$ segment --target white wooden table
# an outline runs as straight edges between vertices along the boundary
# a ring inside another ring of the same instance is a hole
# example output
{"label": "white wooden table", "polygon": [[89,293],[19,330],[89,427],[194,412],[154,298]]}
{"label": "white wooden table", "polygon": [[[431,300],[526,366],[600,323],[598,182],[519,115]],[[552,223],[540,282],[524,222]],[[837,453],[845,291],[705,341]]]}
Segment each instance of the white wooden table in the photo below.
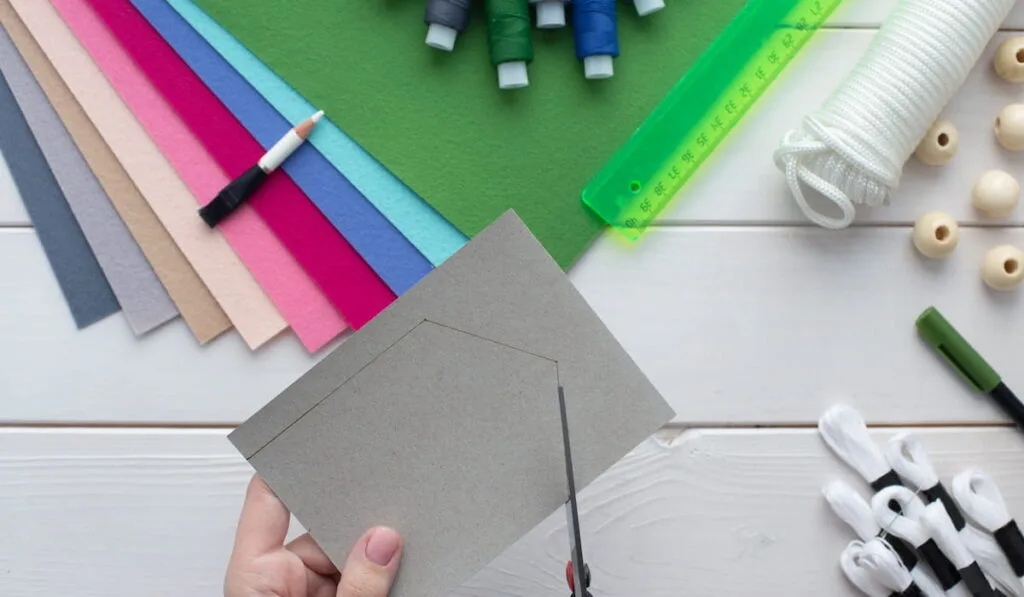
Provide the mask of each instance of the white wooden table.
{"label": "white wooden table", "polygon": [[[838,553],[852,535],[829,514],[819,488],[834,477],[861,484],[826,450],[811,427],[824,409],[839,399],[855,405],[871,423],[891,427],[928,425],[921,433],[944,479],[969,465],[983,466],[997,479],[1017,516],[1024,516],[1024,440],[986,399],[971,392],[916,336],[913,320],[928,304],[938,306],[1014,386],[1024,387],[1018,364],[1024,343],[1024,293],[997,295],[983,287],[977,268],[987,248],[1006,241],[1024,247],[1024,209],[999,227],[973,213],[968,191],[980,172],[996,166],[1022,176],[1022,156],[1001,151],[993,139],[991,121],[1004,104],[1024,100],[1024,88],[999,81],[985,58],[947,112],[962,134],[961,154],[941,170],[909,164],[901,191],[891,207],[861,214],[857,226],[840,234],[809,227],[788,197],[770,156],[782,133],[824,100],[858,58],[895,0],[846,0],[829,29],[820,33],[649,234],[637,246],[625,247],[606,234],[571,271],[572,280],[679,413],[678,420],[582,492],[583,526],[599,597],[734,595],[856,595],[836,567]],[[179,321],[139,341],[119,315],[76,332],[5,167],[0,167],[0,592],[7,597],[53,594],[108,597],[217,595],[249,468],[223,436],[315,362],[292,337],[283,337],[254,354],[233,334],[200,349]],[[460,590],[459,596],[564,596],[565,521],[555,515]],[[909,240],[913,220],[930,209],[948,211],[963,225],[961,246],[947,262],[929,263],[918,258]],[[1024,4],[1016,8],[1007,28],[1024,29]]]}

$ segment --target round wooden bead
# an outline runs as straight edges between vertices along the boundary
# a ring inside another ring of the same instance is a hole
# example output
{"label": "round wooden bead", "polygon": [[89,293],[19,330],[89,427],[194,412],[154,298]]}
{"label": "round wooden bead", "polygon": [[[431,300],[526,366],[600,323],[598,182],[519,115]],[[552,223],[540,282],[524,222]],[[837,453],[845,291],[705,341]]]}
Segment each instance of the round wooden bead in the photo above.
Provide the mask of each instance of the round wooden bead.
{"label": "round wooden bead", "polygon": [[950,254],[956,247],[959,241],[958,223],[949,215],[941,212],[930,212],[921,216],[915,224],[913,232],[913,242],[918,251],[929,258],[941,258]]}
{"label": "round wooden bead", "polygon": [[1018,286],[1024,279],[1024,252],[1011,245],[1001,245],[988,250],[982,265],[982,277],[986,284],[995,290],[1004,291],[1011,290]]}
{"label": "round wooden bead", "polygon": [[946,119],[935,122],[922,139],[915,152],[915,156],[922,162],[928,165],[937,166],[944,165],[954,157],[958,149],[959,143],[959,133],[955,126]]}
{"label": "round wooden bead", "polygon": [[994,58],[994,64],[997,74],[1001,77],[1009,81],[1019,83],[1024,82],[1024,37],[1014,37],[1003,42],[998,48]]}
{"label": "round wooden bead", "polygon": [[979,211],[992,217],[1004,217],[1010,214],[1018,204],[1021,190],[1020,185],[1014,177],[1005,171],[997,170],[991,170],[984,173],[975,184],[972,190],[972,204]]}
{"label": "round wooden bead", "polygon": [[1005,148],[1012,151],[1019,151],[1024,150],[1024,104],[1012,104],[1005,107],[996,118],[994,128],[996,136],[1000,144]]}

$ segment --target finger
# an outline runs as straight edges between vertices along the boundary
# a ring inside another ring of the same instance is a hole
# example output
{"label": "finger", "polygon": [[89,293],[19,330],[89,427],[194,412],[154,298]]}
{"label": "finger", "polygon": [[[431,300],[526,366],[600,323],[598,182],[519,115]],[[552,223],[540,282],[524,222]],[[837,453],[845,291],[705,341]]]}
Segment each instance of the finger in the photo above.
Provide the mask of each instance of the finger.
{"label": "finger", "polygon": [[307,580],[306,593],[307,597],[335,597],[337,592],[337,579],[326,577],[307,568],[306,573]]}
{"label": "finger", "polygon": [[288,510],[259,475],[254,475],[248,487],[237,530],[234,550],[235,555],[247,558],[257,557],[283,546],[287,533],[290,516]]}
{"label": "finger", "polygon": [[387,597],[396,576],[401,558],[402,540],[397,531],[386,527],[377,527],[368,531],[360,539],[350,553],[344,568],[336,597]]}
{"label": "finger", "polygon": [[339,573],[338,569],[309,534],[305,533],[292,541],[286,546],[288,550],[297,555],[302,561],[306,567],[318,574],[328,577],[336,577]]}

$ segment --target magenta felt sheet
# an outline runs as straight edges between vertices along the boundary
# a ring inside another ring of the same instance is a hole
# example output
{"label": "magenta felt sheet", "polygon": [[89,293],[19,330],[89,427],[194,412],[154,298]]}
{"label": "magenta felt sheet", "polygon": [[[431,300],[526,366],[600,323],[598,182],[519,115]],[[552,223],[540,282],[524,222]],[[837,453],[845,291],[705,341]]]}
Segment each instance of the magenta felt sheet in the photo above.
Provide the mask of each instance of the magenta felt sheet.
{"label": "magenta felt sheet", "polygon": [[[237,176],[255,164],[264,152],[260,145],[152,27],[128,0],[87,0],[122,46],[193,133],[230,177]],[[317,209],[309,199],[284,172],[278,170],[249,202],[277,235],[354,328],[361,327],[395,299],[394,294]]]}
{"label": "magenta felt sheet", "polygon": [[[126,54],[100,19],[83,2],[55,0],[55,6],[131,110],[180,175],[193,194],[200,198],[214,196],[229,180],[198,141]],[[348,327],[343,319],[258,215],[247,205],[218,227],[308,350],[316,351]]]}

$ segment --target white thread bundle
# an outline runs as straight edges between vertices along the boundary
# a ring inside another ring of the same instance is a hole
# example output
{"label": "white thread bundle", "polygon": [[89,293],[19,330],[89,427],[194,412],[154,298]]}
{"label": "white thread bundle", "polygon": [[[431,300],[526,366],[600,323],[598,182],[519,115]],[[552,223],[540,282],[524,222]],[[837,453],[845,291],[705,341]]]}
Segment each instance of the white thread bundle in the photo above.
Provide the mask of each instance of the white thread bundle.
{"label": "white thread bundle", "polygon": [[842,481],[834,481],[822,489],[827,501],[835,514],[853,530],[857,537],[865,542],[878,535],[881,529],[876,522],[870,506],[855,490]]}
{"label": "white thread bundle", "polygon": [[844,550],[840,557],[840,566],[847,578],[868,597],[889,597],[891,591],[875,579],[874,572],[864,565],[865,545],[860,541],[852,541]]}
{"label": "white thread bundle", "polygon": [[[994,533],[1009,524],[1013,519],[1006,505],[1004,498],[992,479],[979,469],[966,470],[953,478],[952,493],[960,508],[973,520],[990,533]],[[1016,585],[1005,587],[1016,595],[1024,594],[1024,577],[1019,577]],[[990,554],[991,546],[987,546],[986,557],[996,558],[994,554]],[[1007,581],[1000,579],[1000,585],[1005,585]]]}
{"label": "white thread bundle", "polygon": [[[866,542],[878,537],[883,529],[876,521],[872,508],[863,497],[847,484],[841,481],[834,481],[823,488],[823,492],[827,501],[836,515],[844,522],[851,527],[859,539]],[[910,572],[915,582],[927,597],[942,597],[944,593],[938,583],[918,564]]]}
{"label": "white thread bundle", "polygon": [[1012,519],[1003,497],[995,483],[982,471],[975,469],[965,471],[954,477],[952,484],[952,493],[961,509],[984,529],[990,532],[994,532],[1008,524]]}
{"label": "white thread bundle", "polygon": [[871,571],[875,580],[880,584],[894,592],[902,593],[908,590],[914,581],[910,573],[904,566],[890,546],[877,538],[864,544],[864,552],[861,556],[861,565]]}
{"label": "white thread bundle", "polygon": [[820,418],[818,425],[819,433],[832,451],[870,483],[889,473],[891,469],[882,454],[869,435],[865,422],[859,413],[850,406],[840,404],[832,407]]}
{"label": "white thread bundle", "polygon": [[[853,223],[856,203],[877,206],[887,203],[900,181],[903,165],[962,83],[1016,0],[902,0],[882,25],[862,59],[820,110],[806,117],[801,128],[786,133],[774,158],[783,173],[798,205],[809,219],[824,228],[841,229]],[[843,212],[839,219],[823,214],[808,203],[804,186],[817,191]]]}
{"label": "white thread bundle", "polygon": [[[885,532],[909,542],[916,550],[930,540],[930,535],[920,522],[921,517],[925,510],[925,503],[910,489],[903,486],[892,486],[882,490],[873,497],[871,505],[876,522]],[[943,592],[948,597],[970,597],[969,592],[963,582],[958,582]],[[925,594],[931,594],[927,581],[923,582],[915,575],[915,580]],[[941,586],[936,582],[934,588],[936,594],[943,594]],[[900,512],[894,512],[890,506],[893,501],[900,507]],[[944,562],[927,563],[941,566]]]}
{"label": "white thread bundle", "polygon": [[929,489],[937,485],[939,480],[932,464],[918,437],[912,434],[904,432],[898,434],[890,439],[885,448],[885,454],[889,463],[901,478],[908,483],[910,487],[919,491]]}
{"label": "white thread bundle", "polygon": [[976,563],[975,559],[965,545],[960,535],[955,528],[951,519],[944,506],[939,502],[934,502],[926,506],[920,522],[941,550],[957,568],[962,571]]}
{"label": "white thread bundle", "polygon": [[[901,433],[891,438],[886,447],[886,455],[894,470],[914,488],[920,490],[928,490],[939,484],[938,476],[922,444],[917,436],[909,433]],[[969,524],[959,531],[962,541],[984,571],[1000,585],[1016,597],[1024,597],[1024,585],[1014,572],[1009,562],[994,538]]]}

